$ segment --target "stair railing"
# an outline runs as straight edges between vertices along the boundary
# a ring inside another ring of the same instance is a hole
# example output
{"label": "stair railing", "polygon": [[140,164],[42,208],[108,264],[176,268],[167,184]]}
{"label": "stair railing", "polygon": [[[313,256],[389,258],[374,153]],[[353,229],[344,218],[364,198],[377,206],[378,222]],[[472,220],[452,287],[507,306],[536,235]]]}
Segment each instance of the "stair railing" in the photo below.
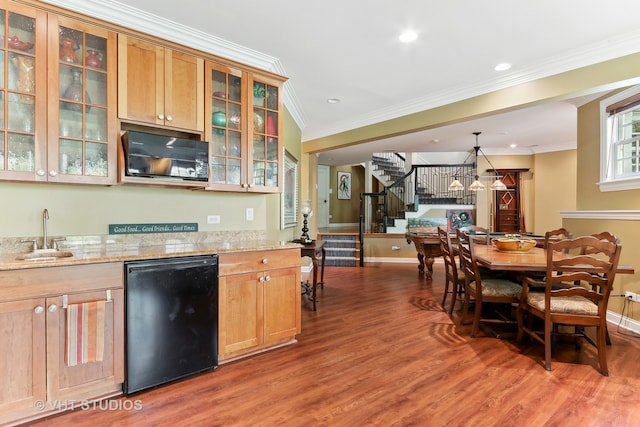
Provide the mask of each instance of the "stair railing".
{"label": "stair railing", "polygon": [[[475,193],[467,189],[474,178],[475,164],[456,164],[413,165],[411,170],[391,184],[384,187],[381,192],[373,193],[360,193],[360,241],[363,242],[363,233],[386,233],[388,227],[394,225],[394,220],[398,218],[404,218],[407,211],[418,211],[419,204],[431,204],[464,205],[475,204]],[[464,185],[464,189],[459,191],[451,191],[448,187],[455,177]],[[361,244],[361,252],[364,245]]]}

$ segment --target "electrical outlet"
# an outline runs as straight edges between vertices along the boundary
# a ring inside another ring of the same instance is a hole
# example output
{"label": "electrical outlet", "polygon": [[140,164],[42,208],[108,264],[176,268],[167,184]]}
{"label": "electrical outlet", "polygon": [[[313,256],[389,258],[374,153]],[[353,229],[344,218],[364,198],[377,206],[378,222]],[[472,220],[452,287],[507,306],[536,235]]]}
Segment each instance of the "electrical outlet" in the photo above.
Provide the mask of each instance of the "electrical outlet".
{"label": "electrical outlet", "polygon": [[207,223],[210,224],[220,224],[220,216],[218,215],[208,215],[207,218]]}
{"label": "electrical outlet", "polygon": [[246,220],[249,221],[253,221],[254,219],[254,212],[253,208],[246,208]]}
{"label": "electrical outlet", "polygon": [[630,291],[626,291],[625,294],[625,298],[626,298],[631,301],[636,302],[640,302],[640,294],[635,293]]}

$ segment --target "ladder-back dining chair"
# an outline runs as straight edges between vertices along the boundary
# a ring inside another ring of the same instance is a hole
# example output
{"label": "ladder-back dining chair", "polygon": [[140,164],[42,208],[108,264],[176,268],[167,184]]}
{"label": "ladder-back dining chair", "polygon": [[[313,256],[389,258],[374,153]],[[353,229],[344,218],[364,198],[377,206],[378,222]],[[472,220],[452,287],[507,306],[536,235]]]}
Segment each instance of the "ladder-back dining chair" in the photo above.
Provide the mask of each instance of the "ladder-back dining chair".
{"label": "ladder-back dining chair", "polygon": [[454,248],[448,231],[438,226],[438,235],[445,268],[445,285],[442,303],[443,309],[446,309],[446,300],[448,295],[452,295],[450,305],[447,313],[452,314],[456,301],[463,301],[465,282],[464,274],[457,264]]}
{"label": "ladder-back dining chair", "polygon": [[[606,356],[606,314],[608,301],[620,255],[621,245],[592,236],[584,236],[573,239],[567,239],[549,243],[547,249],[547,271],[543,281],[525,277],[523,281],[523,291],[517,314],[518,324],[517,342],[521,342],[524,332],[545,345],[545,368],[551,371],[551,358],[552,334],[580,337],[596,347],[598,358],[599,369],[602,375],[608,376]],[[531,322],[524,323],[524,316],[533,316],[543,320],[543,330],[534,329]],[[571,333],[561,333],[554,331],[554,324],[578,326]],[[585,327],[594,327],[596,331],[595,341],[585,333]]]}
{"label": "ladder-back dining chair", "polygon": [[482,317],[483,303],[498,303],[510,306],[519,302],[522,288],[518,283],[502,278],[482,277],[474,254],[474,246],[478,243],[466,233],[458,229],[456,233],[458,241],[458,251],[465,279],[465,296],[462,315],[460,321],[462,325],[468,312],[471,299],[475,302],[474,314],[471,337],[475,337],[478,332],[480,323],[501,324],[514,324],[517,323],[508,316],[490,317]]}

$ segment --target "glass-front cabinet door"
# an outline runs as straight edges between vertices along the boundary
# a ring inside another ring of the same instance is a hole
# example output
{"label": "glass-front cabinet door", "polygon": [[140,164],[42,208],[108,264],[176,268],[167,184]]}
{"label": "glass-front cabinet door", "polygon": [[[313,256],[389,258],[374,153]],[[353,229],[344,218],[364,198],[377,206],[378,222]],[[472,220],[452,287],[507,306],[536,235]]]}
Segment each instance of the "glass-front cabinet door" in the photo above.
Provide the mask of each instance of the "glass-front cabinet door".
{"label": "glass-front cabinet door", "polygon": [[210,142],[210,167],[209,190],[259,192],[266,193],[279,191],[281,185],[279,175],[282,165],[282,144],[280,136],[280,80],[268,78],[258,78],[247,72],[210,62],[205,62],[205,115],[207,124],[204,137]]}
{"label": "glass-front cabinet door", "polygon": [[114,184],[116,177],[117,128],[115,107],[116,93],[116,61],[115,56],[116,34],[102,29],[60,17],[51,17],[49,24],[50,51],[49,56],[49,73],[56,72],[56,79],[50,79],[49,96],[48,172],[48,181],[81,183]]}
{"label": "glass-front cabinet door", "polygon": [[46,71],[46,32],[41,31],[46,27],[46,14],[25,6],[3,1],[0,4],[0,29],[2,36],[0,55],[0,179],[31,181],[39,179],[37,173],[43,174],[46,167],[46,155],[43,144],[46,130]]}
{"label": "glass-front cabinet door", "polygon": [[206,63],[205,74],[205,86],[206,100],[205,115],[208,125],[204,136],[210,140],[210,154],[209,189],[241,191],[248,183],[243,161],[246,156],[246,113],[243,100],[245,96],[245,84],[246,78],[243,72],[213,63]]}
{"label": "glass-front cabinet door", "polygon": [[279,135],[279,111],[280,103],[279,86],[274,82],[256,77],[252,81],[252,122],[252,140],[250,156],[251,178],[251,187],[262,192],[277,192],[280,186],[279,175],[282,162],[282,147]]}

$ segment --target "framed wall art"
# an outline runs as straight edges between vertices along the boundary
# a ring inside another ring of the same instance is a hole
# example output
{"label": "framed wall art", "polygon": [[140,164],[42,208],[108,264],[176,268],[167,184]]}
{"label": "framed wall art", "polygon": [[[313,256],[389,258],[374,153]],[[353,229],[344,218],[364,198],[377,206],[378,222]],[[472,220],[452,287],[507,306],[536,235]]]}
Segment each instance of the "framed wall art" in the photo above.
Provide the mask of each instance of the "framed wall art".
{"label": "framed wall art", "polygon": [[351,173],[347,172],[337,171],[337,198],[340,200],[351,200]]}
{"label": "framed wall art", "polygon": [[453,232],[458,228],[469,226],[474,224],[473,215],[473,210],[447,210],[446,212],[448,231]]}

